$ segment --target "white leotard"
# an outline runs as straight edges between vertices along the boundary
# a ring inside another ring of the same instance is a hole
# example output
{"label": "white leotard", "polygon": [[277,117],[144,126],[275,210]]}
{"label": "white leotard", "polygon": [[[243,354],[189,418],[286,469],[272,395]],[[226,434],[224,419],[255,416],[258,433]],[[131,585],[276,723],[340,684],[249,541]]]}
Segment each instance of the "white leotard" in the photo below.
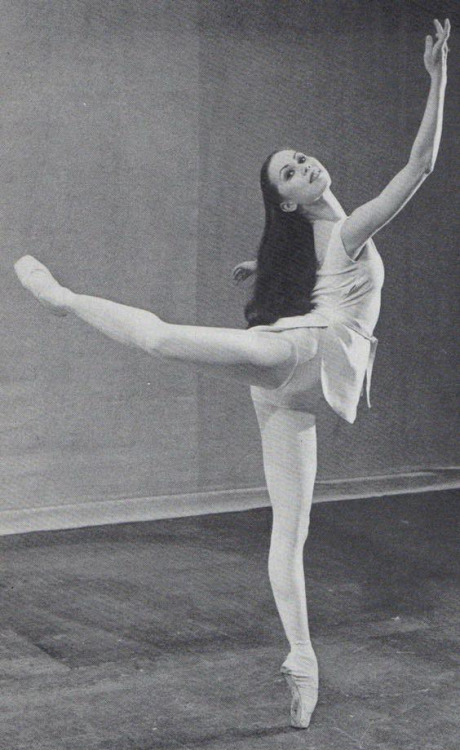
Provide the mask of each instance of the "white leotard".
{"label": "white leotard", "polygon": [[[357,407],[366,374],[367,378],[367,398],[369,407],[370,381],[377,343],[373,333],[379,315],[384,272],[383,262],[372,239],[365,244],[354,261],[345,250],[341,237],[341,229],[346,217],[335,223],[324,255],[324,259],[318,271],[312,299],[316,306],[312,312],[305,315],[282,318],[270,325],[255,327],[251,329],[278,332],[303,328],[322,328],[319,344],[320,370],[323,395],[334,411],[351,423],[355,420]],[[254,400],[264,400],[288,408],[292,407],[286,397],[290,391],[292,396],[293,381],[297,380],[293,371],[287,382],[275,390],[252,387],[251,394]],[[297,382],[297,388],[302,384]]]}

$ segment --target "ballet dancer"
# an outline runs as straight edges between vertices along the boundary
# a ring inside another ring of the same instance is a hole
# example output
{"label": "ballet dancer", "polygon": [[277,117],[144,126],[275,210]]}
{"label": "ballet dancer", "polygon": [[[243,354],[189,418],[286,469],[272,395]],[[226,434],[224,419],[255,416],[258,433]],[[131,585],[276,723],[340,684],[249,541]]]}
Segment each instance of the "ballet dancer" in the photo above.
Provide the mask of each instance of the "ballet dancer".
{"label": "ballet dancer", "polygon": [[41,303],[59,315],[71,313],[112,339],[168,360],[190,363],[204,373],[249,385],[261,434],[265,475],[273,511],[273,521],[269,555],[269,579],[290,649],[281,669],[291,690],[291,726],[306,729],[318,700],[318,667],[309,632],[303,563],[317,462],[315,414],[323,397],[333,410],[351,424],[355,419],[358,401],[367,373],[367,396],[377,340],[372,336],[379,315],[381,290],[384,277],[383,263],[371,238],[405,206],[433,169],[440,144],[450,24],[435,20],[435,38],[427,36],[423,61],[431,80],[425,111],[406,165],[400,170],[379,195],[347,215],[332,192],[330,174],[320,162],[298,150],[284,149],[271,155],[261,169],[261,185],[266,213],[266,224],[256,261],[241,262],[232,272],[236,283],[256,274],[252,297],[245,310],[247,330],[169,324],[153,313],[95,297],[78,294],[59,284],[45,266],[31,256],[23,256],[14,266],[20,281]]}

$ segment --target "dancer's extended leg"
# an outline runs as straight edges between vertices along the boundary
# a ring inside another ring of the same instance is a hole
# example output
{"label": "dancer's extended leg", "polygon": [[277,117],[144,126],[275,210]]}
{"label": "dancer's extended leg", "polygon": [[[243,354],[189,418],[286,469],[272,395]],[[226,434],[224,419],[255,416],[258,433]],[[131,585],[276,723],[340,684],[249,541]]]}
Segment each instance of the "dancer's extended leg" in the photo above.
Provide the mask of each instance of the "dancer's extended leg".
{"label": "dancer's extended leg", "polygon": [[296,360],[294,348],[290,342],[266,332],[208,327],[178,325],[166,323],[153,313],[95,297],[76,294],[58,284],[46,267],[30,256],[25,256],[16,263],[15,268],[21,283],[43,303],[58,313],[71,312],[106,335],[124,344],[141,348],[150,354],[195,365],[202,371],[210,375],[271,388],[279,386],[292,370]]}
{"label": "dancer's extended leg", "polygon": [[303,691],[303,706],[293,700],[293,725],[306,727],[317,700],[318,670],[316,658],[311,644],[308,619],[303,560],[303,550],[308,533],[309,521],[317,464],[317,453],[315,416],[306,412],[294,411],[256,402],[255,406],[262,436],[264,466],[267,485],[273,509],[273,523],[269,559],[269,576],[279,614],[290,646],[290,652],[282,668],[283,673],[296,677]]}

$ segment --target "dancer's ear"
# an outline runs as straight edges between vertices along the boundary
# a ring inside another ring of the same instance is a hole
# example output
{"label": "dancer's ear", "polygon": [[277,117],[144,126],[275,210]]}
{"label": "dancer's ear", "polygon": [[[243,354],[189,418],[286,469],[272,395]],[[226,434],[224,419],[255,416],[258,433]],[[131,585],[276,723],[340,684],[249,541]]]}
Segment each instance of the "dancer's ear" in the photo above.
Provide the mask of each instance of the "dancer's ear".
{"label": "dancer's ear", "polygon": [[280,205],[281,210],[285,212],[292,212],[296,210],[297,208],[297,204],[293,202],[287,201],[283,201]]}

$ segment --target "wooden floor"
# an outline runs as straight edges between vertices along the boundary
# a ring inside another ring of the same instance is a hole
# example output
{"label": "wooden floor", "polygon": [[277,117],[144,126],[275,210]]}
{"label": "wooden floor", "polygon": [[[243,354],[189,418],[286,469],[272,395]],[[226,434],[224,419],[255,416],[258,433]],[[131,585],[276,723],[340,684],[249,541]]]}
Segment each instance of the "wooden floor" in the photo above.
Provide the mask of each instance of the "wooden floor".
{"label": "wooden floor", "polygon": [[454,689],[459,649],[458,540],[455,523],[458,498],[454,491],[315,505],[306,556],[307,584],[312,632],[321,665],[321,696],[311,727],[305,733],[288,727],[289,697],[278,671],[287,649],[269,587],[266,564],[271,515],[267,509],[133,524],[8,536],[0,540],[2,552],[2,593],[0,639],[0,749],[7,750],[145,750],[150,748],[224,750],[456,750],[460,745],[459,711]]}

